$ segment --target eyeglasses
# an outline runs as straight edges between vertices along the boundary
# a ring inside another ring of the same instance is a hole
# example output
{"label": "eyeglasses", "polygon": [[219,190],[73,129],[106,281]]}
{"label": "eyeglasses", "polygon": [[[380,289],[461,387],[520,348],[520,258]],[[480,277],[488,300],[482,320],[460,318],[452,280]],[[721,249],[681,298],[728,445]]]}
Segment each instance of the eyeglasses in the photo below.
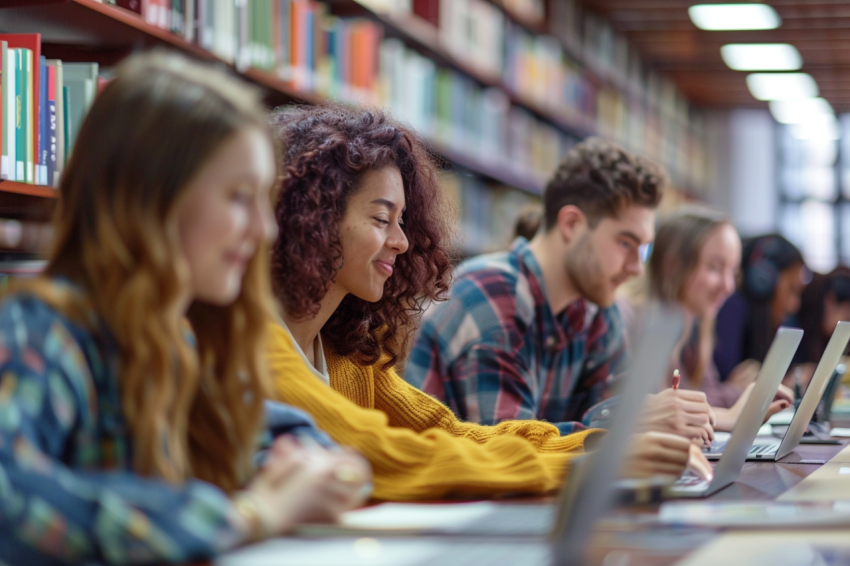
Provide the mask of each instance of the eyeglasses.
{"label": "eyeglasses", "polygon": [[639,256],[642,262],[645,263],[650,259],[653,248],[653,243],[647,243],[639,246],[638,250]]}

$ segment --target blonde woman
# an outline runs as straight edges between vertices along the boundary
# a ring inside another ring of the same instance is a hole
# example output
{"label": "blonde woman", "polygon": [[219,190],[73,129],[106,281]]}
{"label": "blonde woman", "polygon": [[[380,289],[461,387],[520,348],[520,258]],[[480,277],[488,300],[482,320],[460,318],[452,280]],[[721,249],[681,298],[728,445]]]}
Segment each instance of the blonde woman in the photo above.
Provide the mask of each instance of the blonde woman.
{"label": "blonde woman", "polygon": [[[746,383],[743,387],[721,382],[712,358],[715,340],[715,324],[717,313],[735,289],[735,280],[741,257],[741,240],[734,226],[726,215],[711,208],[700,206],[687,206],[677,211],[659,223],[647,273],[648,299],[679,304],[689,319],[688,332],[683,336],[671,362],[671,367],[680,370],[681,388],[703,391],[716,416],[716,430],[731,431],[752,389],[752,382],[758,373],[758,364],[743,366],[737,370],[748,374],[741,379]],[[777,396],[769,408],[768,416],[786,408],[792,400],[791,391],[781,386]]]}
{"label": "blonde woman", "polygon": [[360,457],[301,447],[291,440],[276,440],[261,471],[251,463],[264,425],[263,399],[267,391],[264,340],[268,303],[266,245],[277,233],[269,202],[276,179],[275,151],[255,92],[222,73],[173,57],[158,54],[137,56],[124,64],[99,96],[81,127],[76,147],[63,176],[55,224],[56,242],[44,277],[16,287],[0,308],[0,562],[14,564],[85,562],[130,563],[183,562],[206,558],[241,543],[282,532],[301,519],[330,519],[358,502],[369,472]]}

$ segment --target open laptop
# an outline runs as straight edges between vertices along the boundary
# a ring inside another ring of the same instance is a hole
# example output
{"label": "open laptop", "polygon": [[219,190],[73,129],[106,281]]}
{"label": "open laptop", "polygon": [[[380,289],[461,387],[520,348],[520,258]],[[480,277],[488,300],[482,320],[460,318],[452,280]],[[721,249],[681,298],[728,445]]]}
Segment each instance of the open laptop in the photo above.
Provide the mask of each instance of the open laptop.
{"label": "open laptop", "polygon": [[[535,505],[538,517],[545,519],[545,529],[537,532],[538,536],[548,534],[547,539],[530,540],[518,537],[499,537],[500,524],[510,523],[521,528],[530,516],[517,513],[519,506],[501,505],[476,521],[483,527],[478,534],[491,536],[485,539],[457,535],[470,534],[462,530],[452,537],[419,537],[415,538],[383,537],[364,538],[348,536],[321,539],[279,538],[225,554],[214,561],[215,566],[269,566],[284,563],[290,566],[319,566],[323,565],[416,566],[438,563],[442,566],[478,565],[553,564],[560,566],[577,566],[583,562],[584,550],[594,525],[611,503],[615,483],[641,410],[641,402],[619,403],[612,419],[611,426],[599,449],[575,460],[569,480],[561,491],[556,508]],[[622,379],[619,394],[623,399],[643,399],[666,373],[668,361],[684,327],[681,318],[666,308],[656,307],[648,310],[639,341],[626,378]]]}
{"label": "open laptop", "polygon": [[[818,364],[807,389],[782,440],[773,437],[767,438],[758,438],[751,448],[747,456],[748,460],[776,461],[788,455],[800,442],[824,393],[825,389],[839,362],[850,340],[850,322],[839,321],[836,326],[828,344]],[[725,449],[726,443],[718,445],[717,441],[705,455],[710,459],[718,459]]]}
{"label": "open laptop", "polygon": [[667,490],[667,495],[673,497],[706,497],[724,488],[735,481],[740,473],[755,438],[765,418],[767,411],[800,343],[804,332],[800,329],[781,327],[777,332],[756,379],[755,385],[714,471],[714,477],[710,482],[696,476],[687,474]]}

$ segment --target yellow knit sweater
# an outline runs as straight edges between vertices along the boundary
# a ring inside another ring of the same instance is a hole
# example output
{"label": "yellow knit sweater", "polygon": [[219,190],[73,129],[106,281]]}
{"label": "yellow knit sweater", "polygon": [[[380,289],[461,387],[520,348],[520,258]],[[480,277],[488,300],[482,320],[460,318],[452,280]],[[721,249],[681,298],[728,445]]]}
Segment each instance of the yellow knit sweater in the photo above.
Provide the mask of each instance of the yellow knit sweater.
{"label": "yellow knit sweater", "polygon": [[380,370],[380,363],[373,367],[363,367],[325,348],[331,388],[322,382],[304,360],[286,329],[271,322],[269,342],[270,362],[276,400],[298,407],[312,415],[320,428],[327,432],[337,443],[355,448],[372,464],[376,498],[386,500],[420,500],[454,496],[476,497],[510,493],[544,493],[558,488],[566,475],[571,458],[583,452],[586,438],[597,431],[585,431],[562,437],[553,425],[537,421],[508,421],[495,426],[485,426],[459,421],[447,407],[408,384],[393,371]]}

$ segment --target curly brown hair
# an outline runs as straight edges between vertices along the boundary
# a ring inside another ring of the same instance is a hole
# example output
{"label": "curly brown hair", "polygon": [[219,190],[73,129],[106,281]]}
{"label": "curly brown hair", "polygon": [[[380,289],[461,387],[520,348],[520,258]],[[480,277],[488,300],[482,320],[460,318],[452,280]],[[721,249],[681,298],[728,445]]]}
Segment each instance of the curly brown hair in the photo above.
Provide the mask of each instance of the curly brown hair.
{"label": "curly brown hair", "polygon": [[281,231],[272,251],[272,286],[285,311],[291,316],[302,319],[314,316],[343,262],[339,225],[345,213],[349,197],[358,190],[361,177],[367,172],[390,166],[397,167],[403,180],[406,207],[403,229],[409,243],[407,252],[397,257],[392,276],[386,282],[382,298],[374,304],[349,294],[322,329],[323,341],[342,356],[352,356],[362,365],[372,365],[386,355],[385,369],[393,366],[404,352],[425,303],[444,299],[449,288],[452,267],[451,242],[454,212],[439,181],[436,168],[426,149],[414,133],[377,109],[353,109],[339,105],[289,107],[272,115],[272,128],[284,151],[282,166],[283,178],[275,213]]}
{"label": "curly brown hair", "polygon": [[555,226],[560,209],[568,205],[574,205],[581,209],[592,228],[604,217],[614,218],[624,209],[633,204],[654,208],[659,204],[667,180],[662,169],[649,161],[631,154],[615,144],[596,138],[588,138],[569,151],[546,186],[543,195],[545,229],[549,230]]}

